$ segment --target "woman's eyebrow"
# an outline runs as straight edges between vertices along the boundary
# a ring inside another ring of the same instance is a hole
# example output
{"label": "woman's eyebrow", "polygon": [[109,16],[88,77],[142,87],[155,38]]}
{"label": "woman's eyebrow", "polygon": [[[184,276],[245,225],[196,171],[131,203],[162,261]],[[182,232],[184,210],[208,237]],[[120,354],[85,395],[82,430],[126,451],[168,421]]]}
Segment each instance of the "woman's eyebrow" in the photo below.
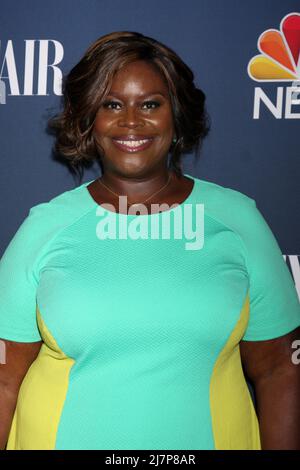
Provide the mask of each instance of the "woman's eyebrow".
{"label": "woman's eyebrow", "polygon": [[[152,91],[142,94],[138,95],[139,98],[143,98],[152,95],[160,95],[165,98],[167,97],[167,94],[163,93],[159,91]],[[110,91],[107,96],[113,96],[117,97],[121,99],[123,98],[123,95],[120,93],[112,91]]]}

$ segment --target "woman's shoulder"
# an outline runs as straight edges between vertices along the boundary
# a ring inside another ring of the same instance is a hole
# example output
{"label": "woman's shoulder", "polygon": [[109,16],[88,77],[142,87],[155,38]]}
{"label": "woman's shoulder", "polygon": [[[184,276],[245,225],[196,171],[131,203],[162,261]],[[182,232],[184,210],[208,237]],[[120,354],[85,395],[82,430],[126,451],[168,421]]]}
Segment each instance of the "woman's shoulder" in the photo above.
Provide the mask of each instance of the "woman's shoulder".
{"label": "woman's shoulder", "polygon": [[86,187],[90,182],[86,182],[72,189],[70,189],[56,195],[46,202],[41,202],[31,207],[29,211],[27,219],[31,221],[38,221],[42,228],[45,223],[48,227],[49,224],[62,225],[66,225],[80,217],[90,210],[94,206],[94,202],[90,196]]}
{"label": "woman's shoulder", "polygon": [[196,177],[191,177],[194,179],[197,185],[197,196],[205,202],[219,204],[223,206],[227,204],[238,205],[251,205],[256,204],[255,200],[249,195],[239,190],[210,181],[209,180]]}
{"label": "woman's shoulder", "polygon": [[194,178],[197,184],[196,199],[197,202],[204,204],[204,214],[217,222],[238,233],[244,238],[246,238],[251,235],[253,239],[260,233],[265,233],[269,228],[267,223],[257,204],[256,200],[245,193],[241,191],[206,180],[198,178]]}
{"label": "woman's shoulder", "polygon": [[244,218],[246,220],[250,217],[255,217],[257,210],[256,202],[252,197],[241,191],[204,179],[193,177],[197,186],[195,193],[197,202],[204,204],[204,209],[207,215],[222,220],[225,224],[236,223],[240,224]]}
{"label": "woman's shoulder", "polygon": [[79,186],[65,191],[55,196],[48,201],[39,203],[31,207],[19,227],[9,245],[15,245],[17,244],[25,250],[27,246],[29,251],[37,249],[50,241],[60,232],[65,228],[71,225],[82,217],[94,207],[94,202],[90,196],[86,187],[88,183],[84,183]]}

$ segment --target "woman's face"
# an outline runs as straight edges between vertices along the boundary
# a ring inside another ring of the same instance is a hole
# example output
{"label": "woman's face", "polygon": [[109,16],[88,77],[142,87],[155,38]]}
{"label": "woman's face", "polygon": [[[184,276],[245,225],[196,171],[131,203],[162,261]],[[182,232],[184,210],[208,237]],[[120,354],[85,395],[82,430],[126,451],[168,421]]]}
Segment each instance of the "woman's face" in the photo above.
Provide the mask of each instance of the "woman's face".
{"label": "woman's face", "polygon": [[94,127],[94,135],[101,148],[103,168],[123,176],[140,176],[148,174],[153,170],[165,169],[168,154],[174,135],[173,114],[167,85],[162,76],[151,64],[143,61],[135,61],[121,68],[114,77],[111,88],[97,114]]}

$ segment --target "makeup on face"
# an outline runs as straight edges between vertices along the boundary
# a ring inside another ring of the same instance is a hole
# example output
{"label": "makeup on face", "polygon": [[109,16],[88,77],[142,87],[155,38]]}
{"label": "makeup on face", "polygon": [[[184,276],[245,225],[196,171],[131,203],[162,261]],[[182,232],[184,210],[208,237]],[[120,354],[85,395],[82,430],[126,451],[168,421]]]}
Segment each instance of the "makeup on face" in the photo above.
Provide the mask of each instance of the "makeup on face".
{"label": "makeup on face", "polygon": [[[94,128],[95,136],[104,153],[103,163],[107,162],[110,167],[114,166],[119,171],[133,172],[138,171],[139,166],[150,169],[153,165],[157,166],[158,162],[166,159],[173,137],[173,115],[171,102],[167,85],[159,72],[147,62],[137,61],[121,68],[114,77],[111,88],[101,104],[96,117]],[[136,157],[131,160],[131,155]],[[139,160],[140,156],[144,158]]]}

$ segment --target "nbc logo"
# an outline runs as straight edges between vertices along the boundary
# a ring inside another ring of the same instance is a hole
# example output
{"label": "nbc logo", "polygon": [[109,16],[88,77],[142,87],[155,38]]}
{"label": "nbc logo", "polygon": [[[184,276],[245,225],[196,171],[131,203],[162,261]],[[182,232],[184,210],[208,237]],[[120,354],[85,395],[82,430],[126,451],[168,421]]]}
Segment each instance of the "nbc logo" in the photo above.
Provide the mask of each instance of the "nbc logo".
{"label": "nbc logo", "polygon": [[[257,46],[261,54],[254,56],[249,62],[247,71],[250,78],[257,82],[273,83],[278,82],[289,82],[292,86],[285,87],[281,86],[277,87],[277,92],[276,99],[272,101],[261,87],[255,87],[253,119],[259,119],[260,115],[260,105],[262,101],[276,119],[300,119],[300,113],[295,111],[295,106],[300,104],[300,13],[290,13],[284,17],[281,21],[279,30],[273,29],[269,29],[265,31],[259,36]],[[285,93],[285,106],[284,103],[284,91]]]}

